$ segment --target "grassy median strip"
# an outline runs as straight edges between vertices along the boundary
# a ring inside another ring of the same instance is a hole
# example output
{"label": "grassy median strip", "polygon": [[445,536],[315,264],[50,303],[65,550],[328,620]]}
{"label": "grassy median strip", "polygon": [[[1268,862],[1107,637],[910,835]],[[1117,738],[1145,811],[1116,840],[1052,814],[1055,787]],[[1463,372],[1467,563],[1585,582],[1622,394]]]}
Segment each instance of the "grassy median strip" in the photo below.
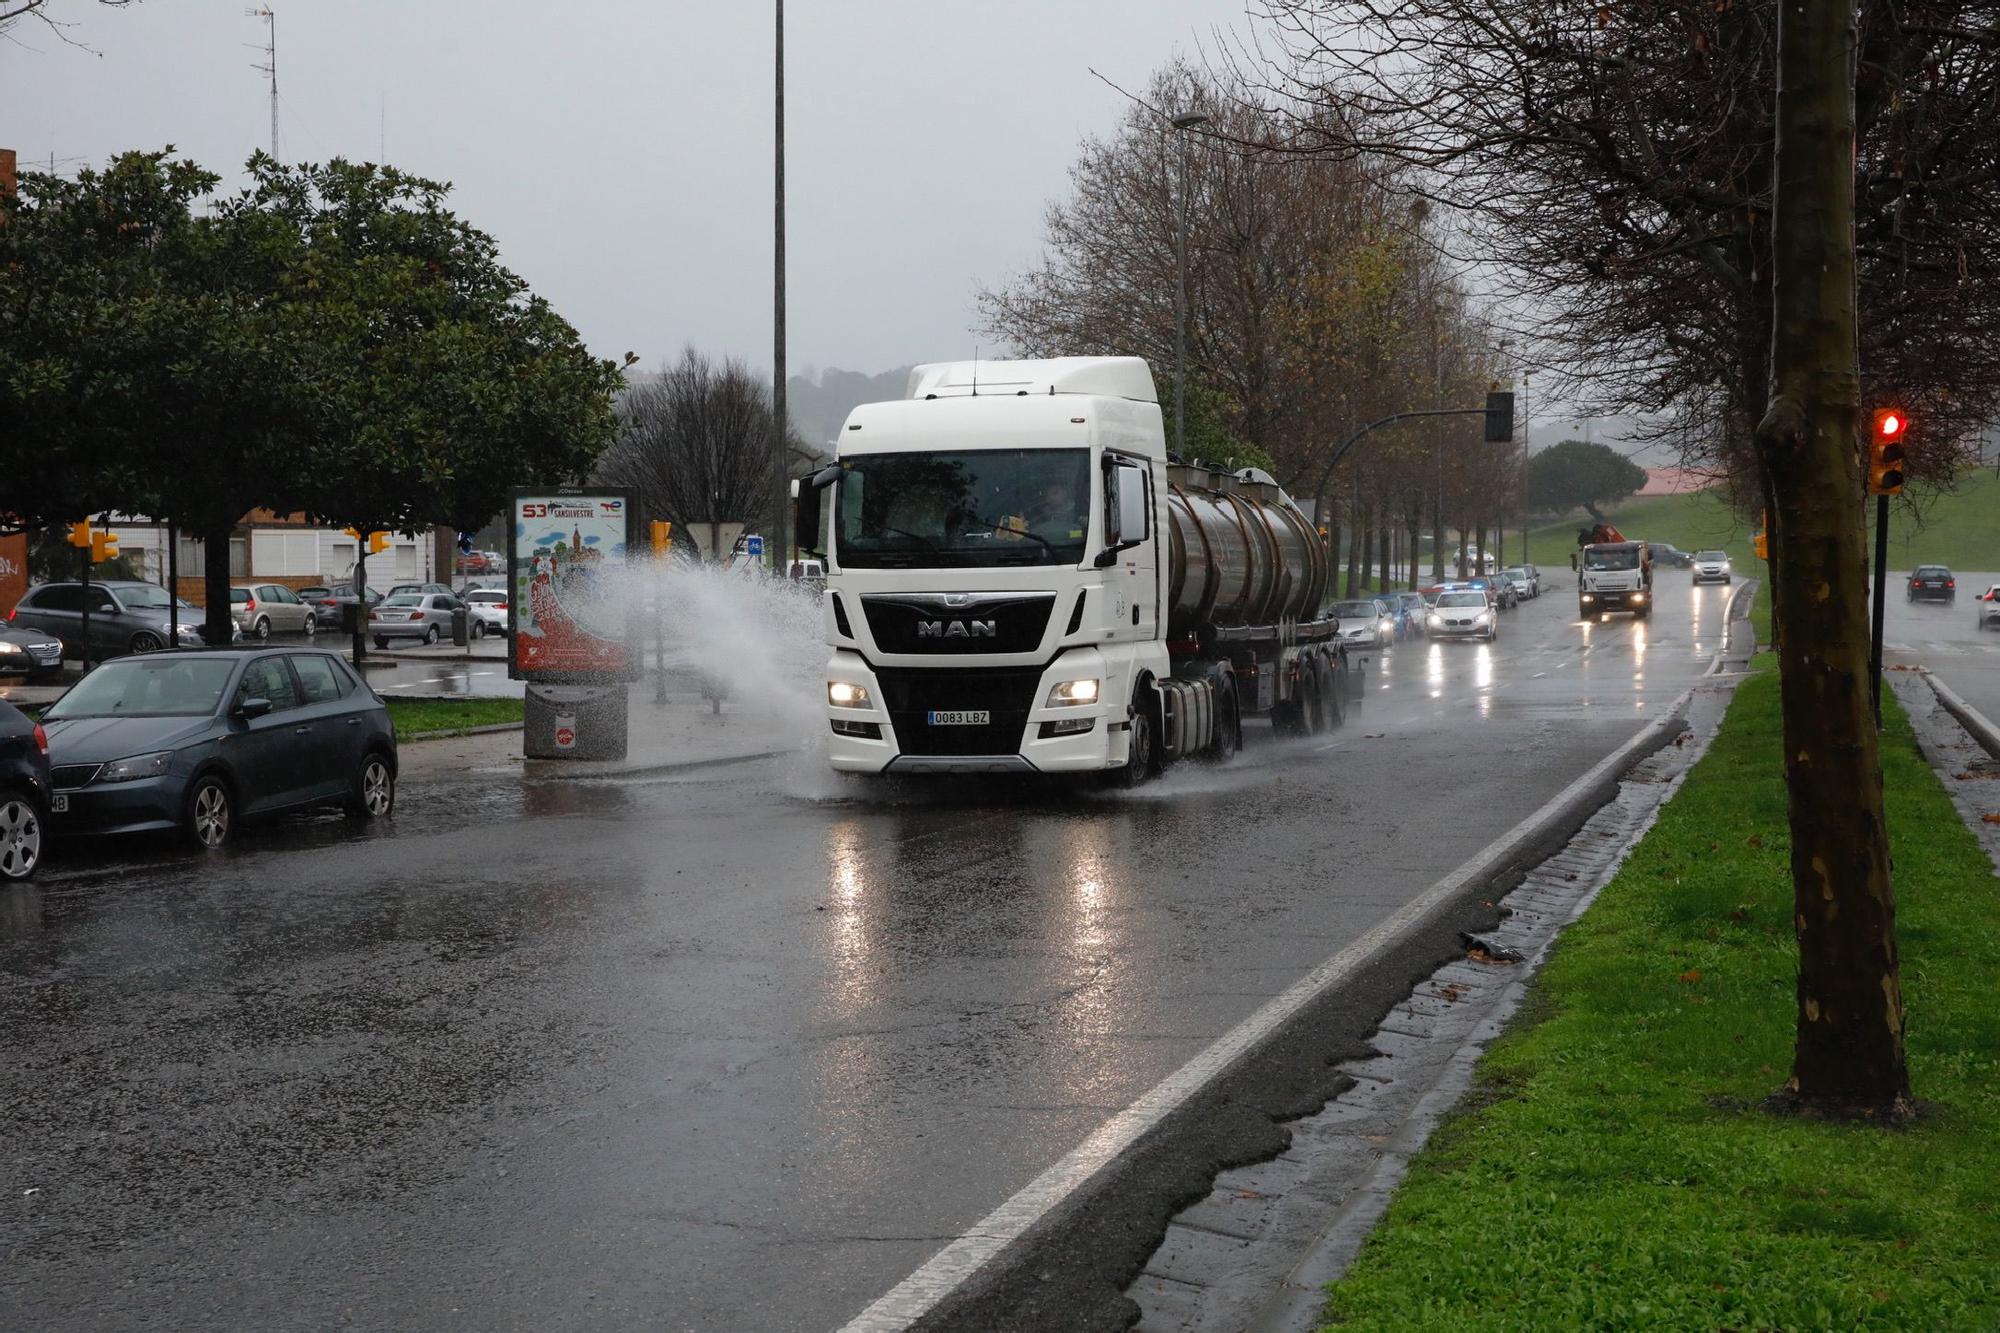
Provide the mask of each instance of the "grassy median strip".
{"label": "grassy median strip", "polygon": [[412,698],[390,697],[385,700],[389,708],[398,742],[431,733],[458,735],[476,727],[523,722],[524,700],[504,698]]}
{"label": "grassy median strip", "polygon": [[1473,1102],[1434,1137],[1349,1275],[1330,1289],[1329,1328],[1992,1328],[2000,1325],[2000,885],[1888,696],[1883,762],[1894,856],[1913,1086],[1928,1113],[1905,1131],[1773,1119],[1757,1107],[1789,1074],[1795,968],[1776,676],[1768,667],[1744,682],[1712,747],[1614,881],[1560,943],[1514,1030],[1488,1052]]}

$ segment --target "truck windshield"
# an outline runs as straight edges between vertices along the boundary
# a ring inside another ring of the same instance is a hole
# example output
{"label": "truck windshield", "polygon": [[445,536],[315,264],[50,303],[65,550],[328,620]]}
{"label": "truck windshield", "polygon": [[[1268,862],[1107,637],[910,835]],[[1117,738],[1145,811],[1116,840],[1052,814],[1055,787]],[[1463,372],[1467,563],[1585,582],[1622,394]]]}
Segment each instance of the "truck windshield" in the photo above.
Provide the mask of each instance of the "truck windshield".
{"label": "truck windshield", "polygon": [[1089,525],[1090,495],[1089,451],[1082,449],[1014,449],[845,456],[838,491],[835,550],[842,565],[855,568],[888,568],[1081,563]]}
{"label": "truck windshield", "polygon": [[1585,567],[1590,570],[1608,571],[1637,569],[1639,565],[1639,556],[1637,548],[1607,549],[1592,548],[1586,551]]}

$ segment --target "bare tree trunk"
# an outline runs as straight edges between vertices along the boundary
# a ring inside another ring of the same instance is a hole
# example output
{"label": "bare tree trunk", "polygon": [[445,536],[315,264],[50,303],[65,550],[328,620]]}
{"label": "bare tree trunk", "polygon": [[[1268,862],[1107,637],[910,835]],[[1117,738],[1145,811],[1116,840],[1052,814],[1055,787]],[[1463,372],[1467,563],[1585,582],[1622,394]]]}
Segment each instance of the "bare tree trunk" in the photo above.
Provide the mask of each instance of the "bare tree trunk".
{"label": "bare tree trunk", "polygon": [[1434,501],[1431,514],[1432,524],[1432,546],[1431,576],[1434,583],[1444,581],[1443,544],[1445,534],[1445,521],[1441,503]]}
{"label": "bare tree trunk", "polygon": [[1344,596],[1351,599],[1357,595],[1358,581],[1358,565],[1362,558],[1362,538],[1358,499],[1350,498],[1348,509],[1349,526],[1345,590]]}
{"label": "bare tree trunk", "polygon": [[1853,225],[1853,11],[1846,0],[1792,0],[1780,7],[1771,404],[1757,430],[1757,446],[1772,489],[1780,643],[1783,725],[1799,966],[1794,1064],[1775,1105],[1812,1114],[1902,1120],[1912,1112],[1878,747],[1869,704],[1867,615],[1857,442],[1859,415]]}
{"label": "bare tree trunk", "polygon": [[1421,522],[1421,510],[1414,502],[1406,514],[1406,543],[1407,553],[1406,570],[1409,589],[1413,591],[1419,587],[1421,582],[1418,572],[1416,553],[1420,538]]}
{"label": "bare tree trunk", "polygon": [[1392,569],[1392,529],[1388,507],[1386,503],[1378,505],[1377,520],[1381,535],[1379,566],[1380,576],[1377,585],[1377,592],[1390,590],[1394,585]]}

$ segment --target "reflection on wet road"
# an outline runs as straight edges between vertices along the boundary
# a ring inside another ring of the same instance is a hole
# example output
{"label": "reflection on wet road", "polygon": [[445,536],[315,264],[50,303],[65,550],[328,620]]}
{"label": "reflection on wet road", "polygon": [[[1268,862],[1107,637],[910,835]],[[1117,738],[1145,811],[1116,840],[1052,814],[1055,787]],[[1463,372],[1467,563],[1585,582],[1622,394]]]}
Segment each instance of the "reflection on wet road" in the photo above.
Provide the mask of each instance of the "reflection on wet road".
{"label": "reflection on wet road", "polygon": [[611,783],[441,782],[407,787],[393,826],[360,836],[338,819],[286,820],[215,860],[119,845],[0,899],[0,1101],[12,1125],[3,1172],[17,1202],[0,1297],[20,1325],[182,1323],[777,1328],[836,1326],[1212,1039],[1552,796],[1688,686],[1716,650],[1726,589],[1688,590],[1666,574],[1655,620],[1578,622],[1562,589],[1505,616],[1497,644],[1399,644],[1370,665],[1365,706],[1334,736],[1280,746],[1263,733],[1229,766],[1186,769],[1134,794],[998,785],[879,787],[834,781],[811,755],[658,780]]}

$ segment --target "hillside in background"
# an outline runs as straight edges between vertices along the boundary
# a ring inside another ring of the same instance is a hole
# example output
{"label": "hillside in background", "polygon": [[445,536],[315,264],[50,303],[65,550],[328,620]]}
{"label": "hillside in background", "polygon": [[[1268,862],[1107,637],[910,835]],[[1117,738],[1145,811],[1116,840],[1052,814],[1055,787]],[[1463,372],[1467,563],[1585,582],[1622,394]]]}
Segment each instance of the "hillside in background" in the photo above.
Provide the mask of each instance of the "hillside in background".
{"label": "hillside in background", "polygon": [[[2000,477],[1985,470],[1965,474],[1952,494],[1926,499],[1920,516],[1892,506],[1889,561],[1892,572],[1905,572],[1919,562],[1937,562],[1968,570],[2000,569]],[[1698,493],[1633,499],[1606,511],[1610,521],[1629,538],[1666,542],[1688,551],[1709,548],[1727,549],[1737,568],[1748,571],[1758,567],[1751,546],[1753,527],[1728,510],[1715,493]],[[1530,561],[1549,568],[1566,569],[1577,530],[1585,521],[1580,511],[1572,518],[1529,531]],[[1871,506],[1869,529],[1871,544],[1873,531]]]}
{"label": "hillside in background", "polygon": [[910,367],[906,366],[871,375],[831,367],[819,372],[809,368],[787,380],[787,408],[794,431],[810,446],[825,447],[836,437],[851,410],[862,403],[900,399],[907,389]]}

